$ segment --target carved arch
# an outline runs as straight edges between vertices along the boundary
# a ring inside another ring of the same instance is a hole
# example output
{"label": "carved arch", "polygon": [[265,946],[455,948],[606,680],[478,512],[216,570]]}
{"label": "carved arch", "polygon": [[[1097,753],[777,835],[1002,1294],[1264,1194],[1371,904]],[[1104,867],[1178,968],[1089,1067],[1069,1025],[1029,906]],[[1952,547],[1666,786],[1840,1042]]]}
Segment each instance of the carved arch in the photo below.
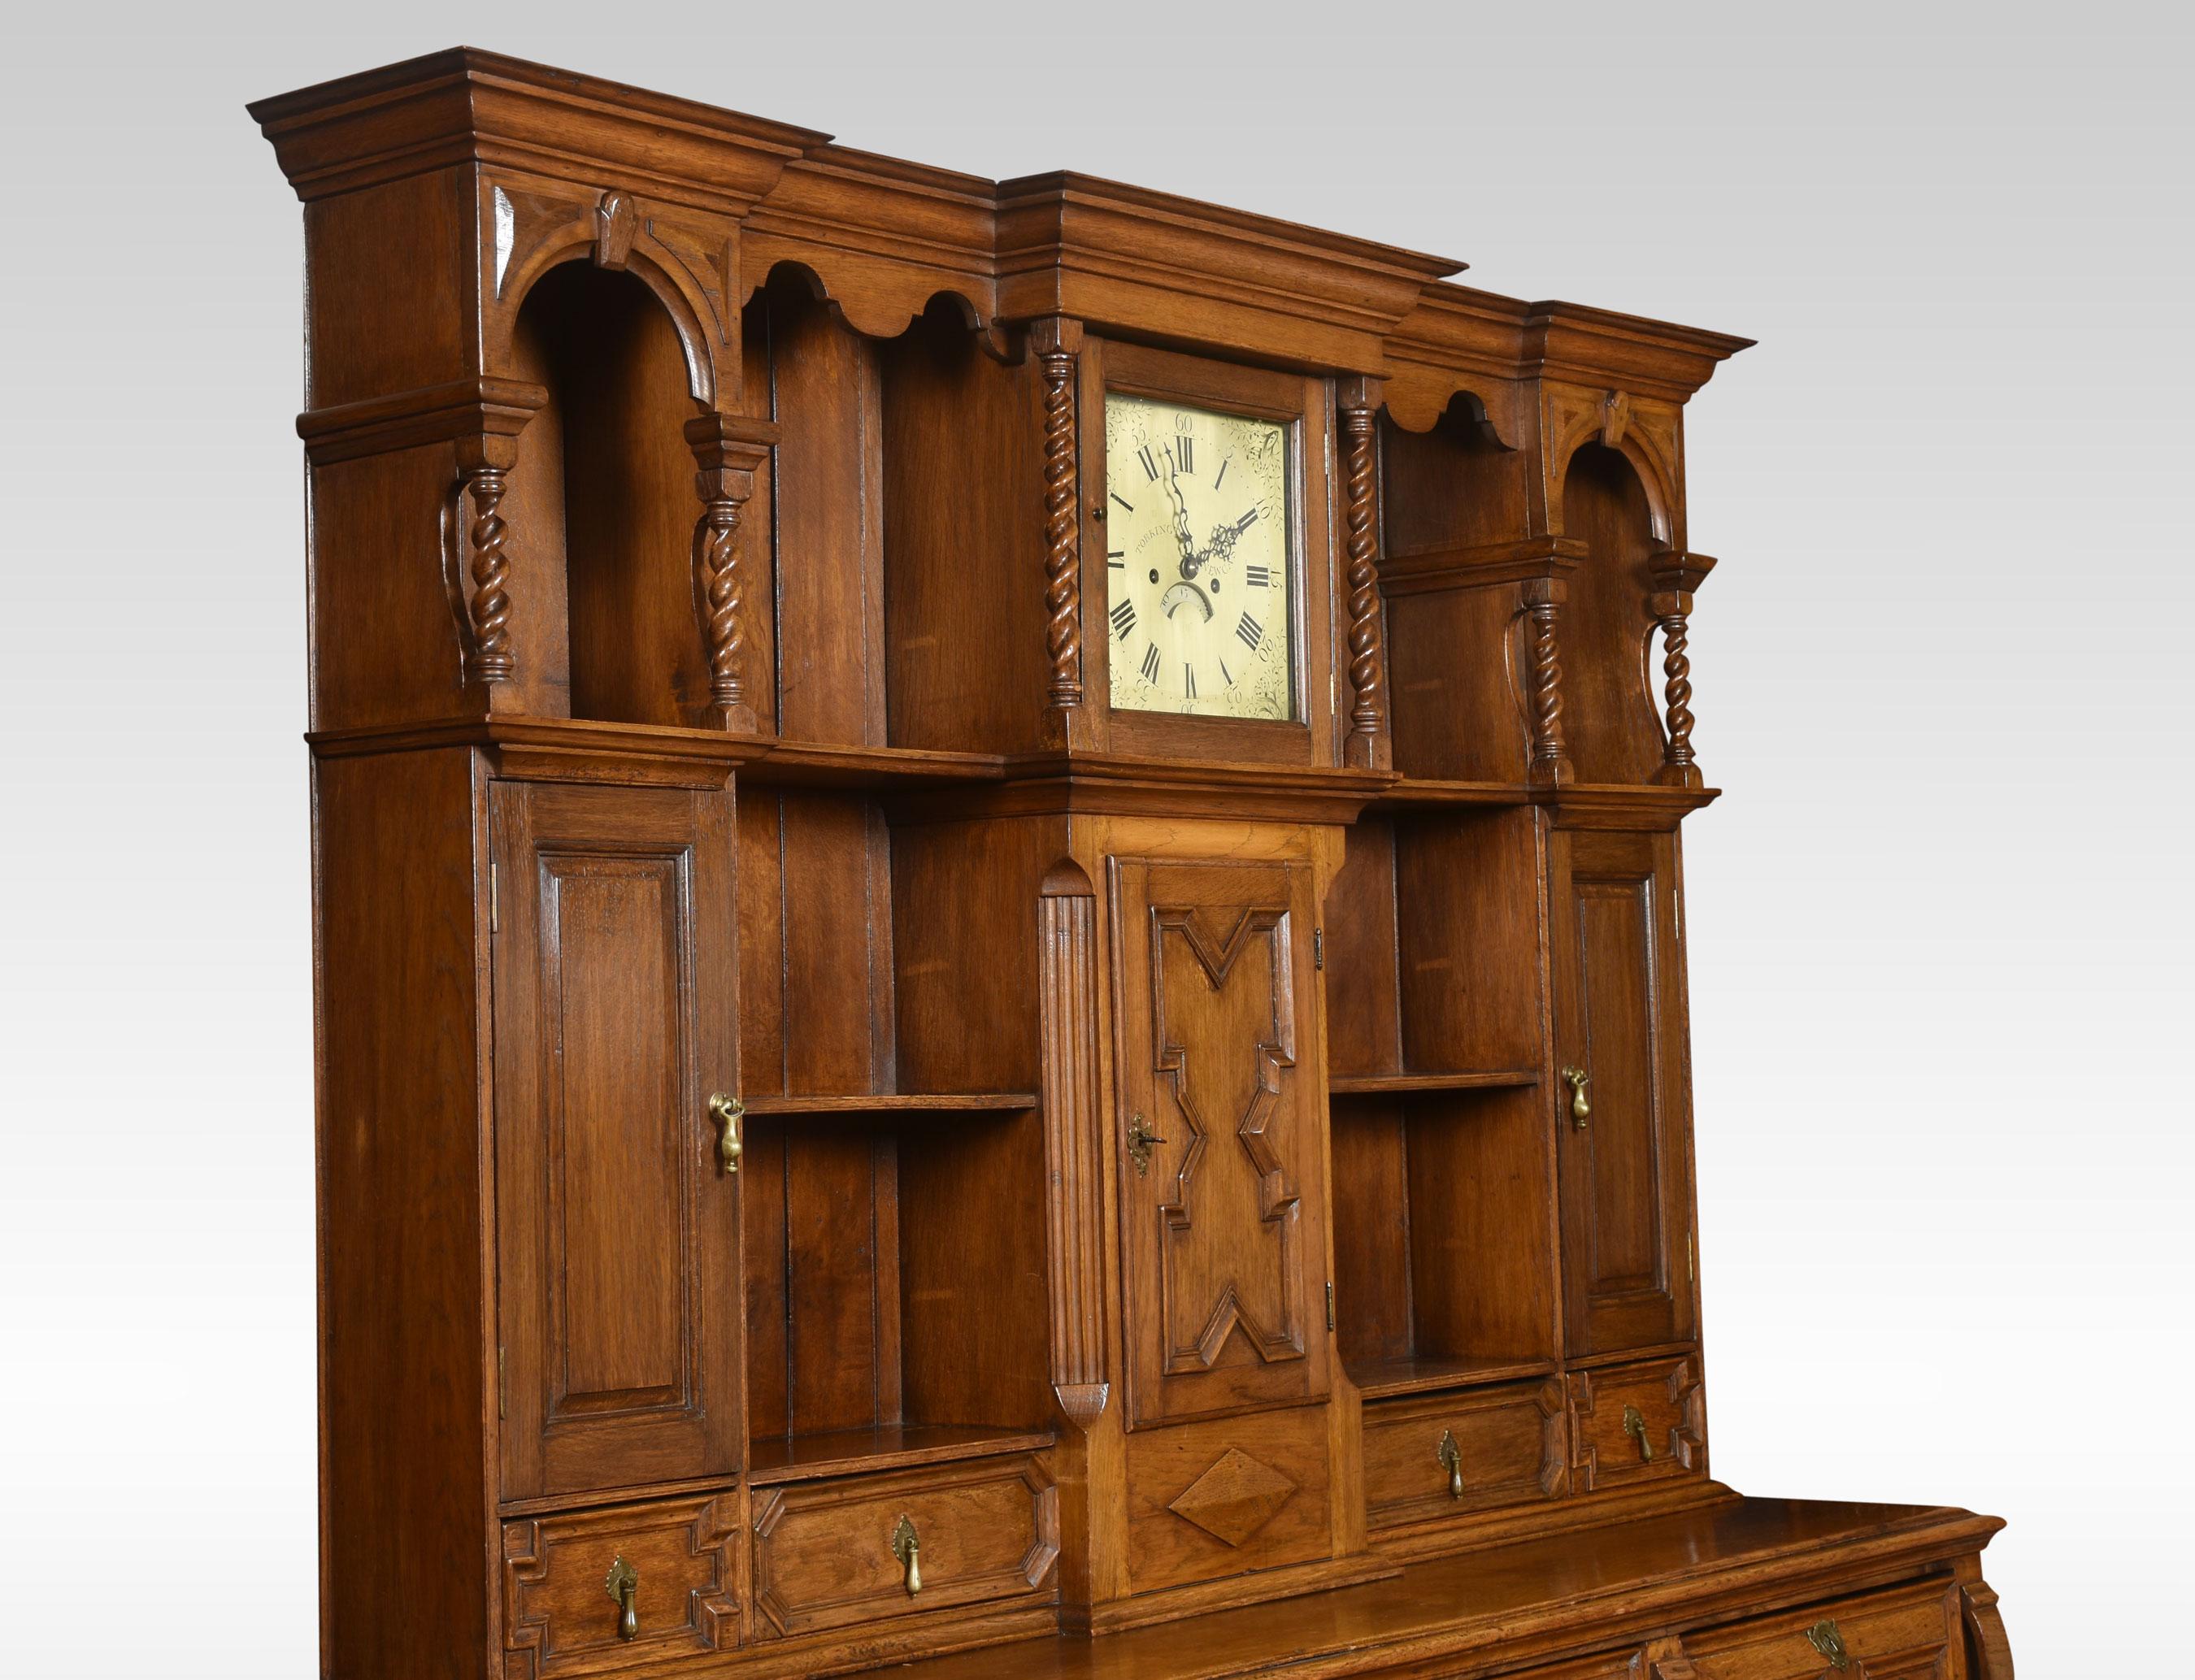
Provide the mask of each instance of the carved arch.
{"label": "carved arch", "polygon": [[1681,505],[1677,409],[1657,402],[1639,403],[1622,389],[1593,390],[1551,384],[1543,388],[1542,420],[1550,532],[1567,535],[1563,498],[1570,465],[1579,447],[1596,441],[1623,456],[1639,479],[1648,502],[1651,531],[1659,548],[1680,548],[1678,511]]}
{"label": "carved arch", "polygon": [[724,411],[738,388],[735,308],[727,301],[732,245],[729,231],[721,237],[661,218],[643,201],[614,190],[579,199],[498,185],[490,187],[492,238],[483,274],[483,355],[491,374],[508,371],[520,313],[535,285],[550,271],[580,260],[630,273],[642,283],[669,317],[687,365],[688,393],[700,412]]}

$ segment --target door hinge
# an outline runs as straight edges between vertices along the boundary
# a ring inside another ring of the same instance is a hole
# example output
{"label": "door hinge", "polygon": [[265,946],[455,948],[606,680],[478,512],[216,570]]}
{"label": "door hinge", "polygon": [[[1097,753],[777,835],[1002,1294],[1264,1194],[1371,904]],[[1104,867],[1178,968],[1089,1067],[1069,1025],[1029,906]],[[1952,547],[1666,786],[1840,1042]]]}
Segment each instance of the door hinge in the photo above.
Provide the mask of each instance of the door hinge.
{"label": "door hinge", "polygon": [[491,861],[488,872],[490,924],[491,934],[499,933],[499,877],[497,865]]}
{"label": "door hinge", "polygon": [[1315,969],[1323,969],[1323,928],[1316,928],[1314,931],[1313,952]]}
{"label": "door hinge", "polygon": [[498,1343],[498,1419],[507,1419],[507,1378],[505,1349],[503,1344]]}
{"label": "door hinge", "polygon": [[1329,1280],[1325,1285],[1326,1315],[1327,1328],[1330,1332],[1335,1330],[1334,1286]]}

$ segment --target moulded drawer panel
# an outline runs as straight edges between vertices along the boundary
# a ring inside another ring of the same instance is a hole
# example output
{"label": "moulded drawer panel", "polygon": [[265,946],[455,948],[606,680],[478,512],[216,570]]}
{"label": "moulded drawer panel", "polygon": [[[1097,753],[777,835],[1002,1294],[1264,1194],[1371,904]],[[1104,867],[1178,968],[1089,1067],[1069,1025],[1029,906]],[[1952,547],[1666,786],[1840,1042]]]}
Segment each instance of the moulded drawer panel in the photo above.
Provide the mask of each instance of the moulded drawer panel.
{"label": "moulded drawer panel", "polygon": [[[975,1602],[1034,1597],[1047,1587],[1057,1552],[1057,1496],[1050,1476],[1031,1456],[1016,1455],[899,1473],[805,1483],[757,1491],[753,1522],[753,1588],[758,1637],[770,1638]],[[907,1591],[906,1568],[892,1545],[902,1516],[911,1524],[918,1544],[919,1591]]]}
{"label": "moulded drawer panel", "polygon": [[1836,1602],[1686,1636],[1683,1643],[1700,1680],[1954,1680],[1952,1647],[1956,1628],[1950,1584],[1933,1582]]}
{"label": "moulded drawer panel", "polygon": [[1696,1359],[1689,1355],[1572,1372],[1570,1378],[1573,1492],[1581,1493],[1605,1491],[1653,1480],[1705,1473],[1705,1412]]}
{"label": "moulded drawer panel", "polygon": [[[505,1680],[546,1680],[633,1668],[734,1648],[738,1643],[733,1542],[737,1529],[734,1499],[729,1494],[673,1499],[513,1521],[503,1525],[506,1650]],[[635,1574],[632,1603],[637,1626],[632,1639],[620,1637],[621,1607],[606,1586],[614,1566],[622,1557]]]}
{"label": "moulded drawer panel", "polygon": [[1460,1395],[1393,1400],[1368,1405],[1364,1409],[1363,1454],[1369,1524],[1376,1528],[1507,1505],[1531,1504],[1561,1495],[1567,1481],[1564,1391],[1561,1384],[1551,1381],[1495,1387]]}

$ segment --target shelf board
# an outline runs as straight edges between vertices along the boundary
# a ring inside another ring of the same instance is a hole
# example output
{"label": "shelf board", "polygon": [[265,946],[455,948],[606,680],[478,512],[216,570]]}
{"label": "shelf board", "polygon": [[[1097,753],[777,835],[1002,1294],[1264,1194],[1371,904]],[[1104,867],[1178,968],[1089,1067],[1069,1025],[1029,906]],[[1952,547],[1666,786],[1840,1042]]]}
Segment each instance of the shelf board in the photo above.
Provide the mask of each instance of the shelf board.
{"label": "shelf board", "polygon": [[1552,1375],[1558,1367],[1552,1359],[1530,1359],[1409,1357],[1397,1360],[1346,1363],[1345,1370],[1367,1400],[1483,1385]]}
{"label": "shelf board", "polygon": [[1373,801],[1372,809],[1381,809],[1468,807],[1521,807],[1545,797],[1520,784],[1406,777],[1393,783]]}
{"label": "shelf board", "polygon": [[855,1471],[870,1471],[1041,1449],[1054,1444],[1051,1432],[983,1426],[902,1424],[804,1435],[763,1437],[750,1443],[748,1481],[758,1486],[819,1478]]}
{"label": "shelf board", "polygon": [[979,1093],[972,1094],[883,1094],[815,1096],[760,1096],[746,1098],[746,1112],[750,1115],[865,1115],[1026,1111],[1037,1107],[1037,1096],[1025,1093]]}
{"label": "shelf board", "polygon": [[1538,1068],[1361,1075],[1330,1074],[1328,1087],[1332,1096],[1403,1096],[1461,1090],[1532,1087],[1540,1082]]}

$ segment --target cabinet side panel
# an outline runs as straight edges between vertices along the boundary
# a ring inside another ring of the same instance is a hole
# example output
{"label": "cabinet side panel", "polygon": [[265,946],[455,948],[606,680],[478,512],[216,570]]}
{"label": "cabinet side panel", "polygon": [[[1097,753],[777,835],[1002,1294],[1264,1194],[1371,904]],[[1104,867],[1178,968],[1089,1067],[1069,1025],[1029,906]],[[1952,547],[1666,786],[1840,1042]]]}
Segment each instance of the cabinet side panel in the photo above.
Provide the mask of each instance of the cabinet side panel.
{"label": "cabinet side panel", "polygon": [[467,754],[453,751],[326,761],[315,768],[319,1054],[323,1672],[331,1680],[479,1677],[490,1644],[491,1515],[487,1508],[482,1242],[484,1209],[476,1030],[479,986],[474,905],[474,796]]}

